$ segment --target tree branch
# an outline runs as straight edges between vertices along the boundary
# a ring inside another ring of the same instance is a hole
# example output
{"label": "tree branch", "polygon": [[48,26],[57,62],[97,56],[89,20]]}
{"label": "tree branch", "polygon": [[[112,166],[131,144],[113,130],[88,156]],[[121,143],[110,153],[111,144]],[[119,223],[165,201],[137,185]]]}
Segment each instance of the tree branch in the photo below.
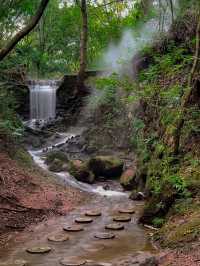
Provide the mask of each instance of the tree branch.
{"label": "tree branch", "polygon": [[49,1],[50,0],[42,0],[35,15],[36,16],[33,16],[28,25],[27,25],[14,36],[8,43],[5,47],[0,50],[0,61],[1,61],[9,54],[19,41],[32,31],[39,21],[42,16],[47,5]]}

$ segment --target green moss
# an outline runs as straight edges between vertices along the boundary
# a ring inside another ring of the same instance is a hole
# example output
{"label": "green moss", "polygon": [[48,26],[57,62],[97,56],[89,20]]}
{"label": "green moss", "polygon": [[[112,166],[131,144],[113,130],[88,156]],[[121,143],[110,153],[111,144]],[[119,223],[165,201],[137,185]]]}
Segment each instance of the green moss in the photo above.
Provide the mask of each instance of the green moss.
{"label": "green moss", "polygon": [[160,242],[163,247],[175,247],[184,245],[184,243],[194,241],[199,236],[200,232],[200,218],[199,214],[194,214],[187,218],[186,219],[181,221],[177,220],[178,223],[169,223],[164,226],[159,231],[155,236],[155,238],[159,239]]}
{"label": "green moss", "polygon": [[49,152],[46,157],[46,163],[48,164],[52,163],[55,159],[57,159],[63,162],[68,162],[68,157],[64,152],[60,151],[51,151],[53,152]]}
{"label": "green moss", "polygon": [[11,153],[11,158],[15,160],[22,166],[27,168],[31,168],[33,164],[33,161],[31,156],[25,149],[21,148],[17,148],[15,152],[14,151],[12,155]]}

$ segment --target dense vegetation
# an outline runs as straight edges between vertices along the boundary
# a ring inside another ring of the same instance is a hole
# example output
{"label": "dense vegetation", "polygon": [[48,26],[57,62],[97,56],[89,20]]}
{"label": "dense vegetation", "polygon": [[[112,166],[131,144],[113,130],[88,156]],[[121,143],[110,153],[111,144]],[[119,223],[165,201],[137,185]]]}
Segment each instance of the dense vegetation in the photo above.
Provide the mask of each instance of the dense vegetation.
{"label": "dense vegetation", "polygon": [[[161,1],[161,6],[157,7],[150,1],[118,1],[111,3],[105,1],[87,2],[88,27],[87,67],[91,69],[103,68],[101,59],[110,43],[119,43],[123,33],[127,28],[133,30],[136,35],[150,19],[155,19],[161,25],[170,24],[166,33],[162,26],[156,31],[157,37],[140,49],[136,48],[133,54],[133,64],[137,57],[141,63],[136,68],[135,78],[117,73],[101,78],[96,78],[92,83],[100,93],[88,97],[92,112],[104,118],[99,122],[103,133],[109,131],[113,138],[118,128],[118,139],[124,129],[129,148],[137,155],[137,172],[134,178],[143,180],[142,187],[138,185],[131,189],[138,190],[144,189],[148,199],[141,222],[164,228],[156,236],[165,245],[176,244],[191,235],[196,238],[200,232],[200,223],[193,218],[199,210],[200,182],[199,169],[200,155],[200,112],[199,108],[200,70],[199,62],[200,52],[200,8],[198,0],[184,1],[167,1]],[[67,73],[79,70],[79,52],[81,28],[81,11],[79,3],[55,0],[51,0],[39,23],[33,31],[19,42],[15,48],[2,62],[0,68],[1,72],[23,69],[29,76],[48,77],[59,77]],[[1,34],[0,47],[4,46],[9,39],[35,12],[39,1],[1,1],[0,22]],[[9,88],[9,81],[3,78],[0,85],[0,126],[1,132],[17,136],[21,134],[22,127],[15,111],[17,103]],[[182,229],[178,228],[174,234],[169,233],[174,224],[167,223],[169,215],[187,215],[187,222]],[[163,21],[166,14],[167,22]],[[132,65],[127,66],[132,70]]]}

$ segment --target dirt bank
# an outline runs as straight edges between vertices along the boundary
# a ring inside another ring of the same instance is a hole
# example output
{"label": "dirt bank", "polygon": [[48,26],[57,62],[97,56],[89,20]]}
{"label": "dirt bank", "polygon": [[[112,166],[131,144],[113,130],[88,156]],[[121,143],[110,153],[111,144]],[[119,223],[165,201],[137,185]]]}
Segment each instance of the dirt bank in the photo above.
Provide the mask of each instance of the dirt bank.
{"label": "dirt bank", "polygon": [[64,215],[71,210],[84,199],[87,195],[71,187],[65,187],[57,182],[54,177],[34,167],[32,170],[28,170],[21,167],[5,153],[0,153],[0,228],[0,244],[4,244],[11,236],[13,232],[23,230],[30,225],[43,221],[50,217],[57,215]]}

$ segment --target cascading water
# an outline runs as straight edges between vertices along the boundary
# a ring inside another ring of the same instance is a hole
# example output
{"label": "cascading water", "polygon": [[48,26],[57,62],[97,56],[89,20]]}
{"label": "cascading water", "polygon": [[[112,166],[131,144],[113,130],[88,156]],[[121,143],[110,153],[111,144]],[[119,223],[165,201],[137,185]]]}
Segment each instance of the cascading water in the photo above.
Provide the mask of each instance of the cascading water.
{"label": "cascading water", "polygon": [[57,82],[55,81],[35,81],[31,83],[29,87],[30,89],[30,119],[32,120],[36,119],[37,120],[45,120],[54,119],[56,115],[56,98]]}

